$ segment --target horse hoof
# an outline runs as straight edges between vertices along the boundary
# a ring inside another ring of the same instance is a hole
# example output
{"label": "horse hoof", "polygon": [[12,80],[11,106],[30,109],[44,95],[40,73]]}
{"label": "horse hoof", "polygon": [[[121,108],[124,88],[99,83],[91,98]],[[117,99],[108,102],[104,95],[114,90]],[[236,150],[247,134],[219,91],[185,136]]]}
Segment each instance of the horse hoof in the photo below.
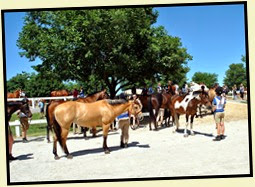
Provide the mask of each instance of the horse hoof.
{"label": "horse hoof", "polygon": [[54,158],[55,160],[59,160],[61,158],[59,156],[55,156]]}
{"label": "horse hoof", "polygon": [[105,150],[105,154],[110,154],[110,150]]}
{"label": "horse hoof", "polygon": [[70,153],[68,156],[67,154],[67,159],[73,159],[73,157]]}

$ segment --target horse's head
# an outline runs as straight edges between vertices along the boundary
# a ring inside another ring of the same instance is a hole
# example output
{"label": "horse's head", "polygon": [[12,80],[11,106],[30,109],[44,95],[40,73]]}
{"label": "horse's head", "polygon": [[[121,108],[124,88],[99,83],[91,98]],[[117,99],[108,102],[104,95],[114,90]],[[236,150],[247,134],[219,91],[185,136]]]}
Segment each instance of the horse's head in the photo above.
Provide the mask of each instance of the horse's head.
{"label": "horse's head", "polygon": [[131,102],[131,104],[129,108],[129,114],[131,114],[140,120],[140,121],[143,120],[142,107],[141,101],[137,98],[137,99],[129,101]]}
{"label": "horse's head", "polygon": [[32,112],[30,110],[29,104],[29,100],[26,98],[22,100],[22,106],[20,107],[20,111],[24,113],[28,118],[31,118],[32,116]]}
{"label": "horse's head", "polygon": [[108,94],[106,89],[105,88],[102,92],[102,97],[101,95],[102,99],[109,99],[110,97]]}
{"label": "horse's head", "polygon": [[200,99],[198,99],[202,105],[204,105],[208,107],[208,108],[211,107],[211,103],[208,93],[203,90],[202,90],[198,97]]}

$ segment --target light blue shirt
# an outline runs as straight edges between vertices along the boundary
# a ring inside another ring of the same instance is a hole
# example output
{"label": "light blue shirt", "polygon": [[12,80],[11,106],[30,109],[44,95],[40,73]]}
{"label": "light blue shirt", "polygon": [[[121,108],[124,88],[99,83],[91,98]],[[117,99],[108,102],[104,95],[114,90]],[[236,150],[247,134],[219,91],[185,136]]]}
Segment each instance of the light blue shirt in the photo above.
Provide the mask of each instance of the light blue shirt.
{"label": "light blue shirt", "polygon": [[214,111],[215,113],[218,112],[224,112],[224,106],[226,103],[226,99],[225,98],[220,96],[216,96],[213,100],[213,105],[216,106],[216,110]]}

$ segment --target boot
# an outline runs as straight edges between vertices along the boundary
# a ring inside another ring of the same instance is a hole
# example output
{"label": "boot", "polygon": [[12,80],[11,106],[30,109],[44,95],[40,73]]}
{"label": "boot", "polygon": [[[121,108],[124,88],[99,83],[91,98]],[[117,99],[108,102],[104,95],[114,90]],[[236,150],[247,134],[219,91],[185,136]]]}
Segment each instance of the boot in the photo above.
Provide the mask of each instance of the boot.
{"label": "boot", "polygon": [[214,140],[213,138],[213,141],[220,141],[221,140],[221,136],[216,136]]}
{"label": "boot", "polygon": [[18,158],[13,157],[12,154],[9,154],[9,159],[10,161],[15,160]]}

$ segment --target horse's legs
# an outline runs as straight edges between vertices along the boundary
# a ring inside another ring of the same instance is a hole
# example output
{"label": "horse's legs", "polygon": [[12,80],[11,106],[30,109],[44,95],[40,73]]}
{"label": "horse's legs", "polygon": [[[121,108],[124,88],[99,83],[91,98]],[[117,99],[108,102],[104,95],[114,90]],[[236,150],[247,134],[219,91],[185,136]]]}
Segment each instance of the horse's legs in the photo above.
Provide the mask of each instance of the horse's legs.
{"label": "horse's legs", "polygon": [[164,109],[163,112],[161,108],[160,108],[157,116],[157,120],[156,120],[158,124],[158,126],[161,126],[163,122],[164,114]]}
{"label": "horse's legs", "polygon": [[193,125],[194,115],[192,115],[190,121],[190,133],[193,137],[195,135],[193,131]]}
{"label": "horse's legs", "polygon": [[62,144],[64,152],[65,152],[66,156],[68,159],[72,159],[74,157],[69,153],[66,143],[69,130],[62,128],[61,137]]}
{"label": "horse's legs", "polygon": [[46,128],[47,138],[47,142],[50,143],[50,139],[49,134],[50,128],[48,124],[47,124]]}
{"label": "horse's legs", "polygon": [[153,115],[149,114],[149,130],[152,130],[151,126],[152,116]]}
{"label": "horse's legs", "polygon": [[97,133],[96,127],[92,127],[92,135],[93,133],[92,137],[96,137],[96,131]]}
{"label": "horse's legs", "polygon": [[110,151],[107,145],[107,137],[110,125],[111,124],[104,125],[103,123],[103,147],[105,154],[109,154],[110,152]]}
{"label": "horse's legs", "polygon": [[186,123],[184,133],[184,137],[188,137],[187,130],[187,129],[189,122],[188,123],[189,119],[189,115],[187,113],[186,115]]}
{"label": "horse's legs", "polygon": [[179,115],[176,113],[175,113],[172,115],[175,126],[173,132],[176,132],[179,128]]}
{"label": "horse's legs", "polygon": [[53,140],[54,140],[53,143],[53,154],[55,155],[54,159],[55,157],[55,160],[61,159],[60,158],[57,153],[57,138],[55,134],[54,133]]}

